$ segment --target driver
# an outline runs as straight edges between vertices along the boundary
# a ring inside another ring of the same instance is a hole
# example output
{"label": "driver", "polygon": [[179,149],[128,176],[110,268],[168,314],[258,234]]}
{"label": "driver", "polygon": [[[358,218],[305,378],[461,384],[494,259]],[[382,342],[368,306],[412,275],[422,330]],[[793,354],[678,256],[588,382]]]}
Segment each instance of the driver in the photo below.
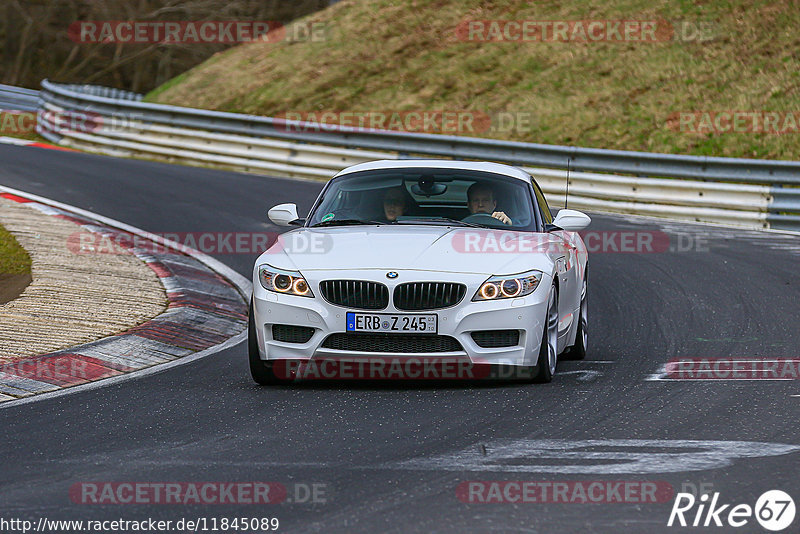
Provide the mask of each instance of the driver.
{"label": "driver", "polygon": [[467,189],[468,207],[471,214],[477,214],[481,213],[489,215],[499,220],[506,225],[512,225],[511,219],[503,211],[495,211],[497,204],[494,195],[493,189],[488,185],[484,183],[476,182]]}

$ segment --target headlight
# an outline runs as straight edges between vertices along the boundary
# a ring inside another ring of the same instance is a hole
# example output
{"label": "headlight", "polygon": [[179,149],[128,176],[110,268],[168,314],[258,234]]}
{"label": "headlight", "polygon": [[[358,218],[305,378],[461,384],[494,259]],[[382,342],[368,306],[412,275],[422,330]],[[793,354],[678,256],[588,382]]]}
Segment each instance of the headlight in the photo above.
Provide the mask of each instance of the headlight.
{"label": "headlight", "polygon": [[259,267],[259,279],[261,284],[266,290],[285,294],[308,297],[315,297],[306,281],[297,271],[287,271],[275,268],[268,265],[263,265]]}
{"label": "headlight", "polygon": [[543,273],[539,271],[531,271],[515,275],[501,276],[493,276],[483,283],[471,300],[475,301],[497,300],[500,299],[521,297],[531,294],[536,288],[540,282]]}

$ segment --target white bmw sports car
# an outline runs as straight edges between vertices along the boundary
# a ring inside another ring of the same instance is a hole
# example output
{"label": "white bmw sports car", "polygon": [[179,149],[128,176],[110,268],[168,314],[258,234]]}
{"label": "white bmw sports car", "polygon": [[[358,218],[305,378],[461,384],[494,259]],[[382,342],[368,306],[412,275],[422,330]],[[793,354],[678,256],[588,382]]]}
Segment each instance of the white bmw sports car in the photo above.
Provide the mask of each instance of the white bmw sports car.
{"label": "white bmw sports car", "polygon": [[[558,356],[567,351],[572,358],[584,358],[587,345],[587,251],[578,232],[591,222],[582,212],[564,209],[553,218],[541,189],[527,172],[515,167],[492,163],[435,160],[392,160],[359,164],[343,170],[327,183],[305,219],[298,218],[296,204],[280,204],[268,212],[275,225],[299,227],[284,234],[255,262],[249,322],[249,360],[253,379],[260,384],[282,383],[299,378],[302,365],[331,361],[371,363],[400,358],[423,369],[426,363],[447,358],[467,364],[514,370],[533,381],[549,382],[555,373]],[[367,377],[353,368],[338,367],[337,378]]]}

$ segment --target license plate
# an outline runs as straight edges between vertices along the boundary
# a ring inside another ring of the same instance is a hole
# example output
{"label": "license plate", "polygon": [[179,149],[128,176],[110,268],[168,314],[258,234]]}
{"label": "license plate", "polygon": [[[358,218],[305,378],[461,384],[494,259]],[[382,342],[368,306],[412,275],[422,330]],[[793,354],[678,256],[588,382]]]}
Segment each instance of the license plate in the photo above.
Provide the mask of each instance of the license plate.
{"label": "license plate", "polygon": [[351,332],[382,332],[405,333],[427,333],[434,334],[438,332],[438,316],[434,314],[377,314],[346,312],[346,331]]}

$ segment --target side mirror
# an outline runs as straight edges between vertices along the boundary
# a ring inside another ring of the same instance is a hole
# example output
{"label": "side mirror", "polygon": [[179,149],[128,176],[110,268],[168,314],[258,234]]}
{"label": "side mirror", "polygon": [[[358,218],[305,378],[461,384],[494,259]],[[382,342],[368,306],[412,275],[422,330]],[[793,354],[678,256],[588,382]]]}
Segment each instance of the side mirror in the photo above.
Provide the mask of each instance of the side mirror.
{"label": "side mirror", "polygon": [[591,222],[591,218],[580,211],[568,209],[561,209],[557,214],[552,224],[566,231],[578,231],[587,227]]}
{"label": "side mirror", "polygon": [[285,204],[276,205],[268,211],[268,218],[274,223],[279,226],[291,226],[293,222],[298,220],[297,207],[295,203],[283,203]]}

